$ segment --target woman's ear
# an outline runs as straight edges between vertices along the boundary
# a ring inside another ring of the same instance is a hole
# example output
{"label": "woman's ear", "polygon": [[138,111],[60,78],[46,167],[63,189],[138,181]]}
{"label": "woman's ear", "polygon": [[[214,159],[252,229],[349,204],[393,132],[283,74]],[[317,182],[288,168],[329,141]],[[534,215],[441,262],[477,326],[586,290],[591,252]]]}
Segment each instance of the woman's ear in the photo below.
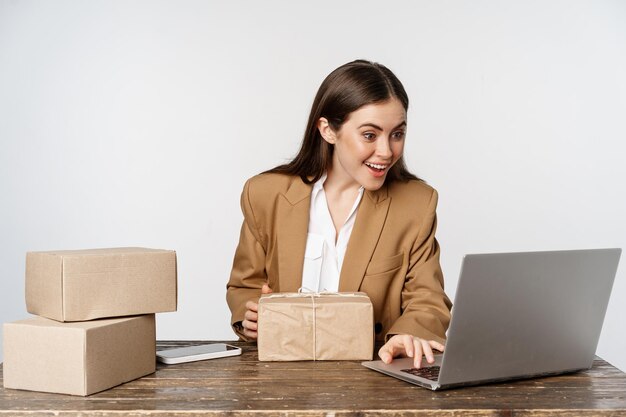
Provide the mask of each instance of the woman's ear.
{"label": "woman's ear", "polygon": [[318,120],[317,127],[319,132],[324,140],[330,144],[335,144],[336,140],[336,135],[335,133],[329,124],[327,118],[322,117]]}

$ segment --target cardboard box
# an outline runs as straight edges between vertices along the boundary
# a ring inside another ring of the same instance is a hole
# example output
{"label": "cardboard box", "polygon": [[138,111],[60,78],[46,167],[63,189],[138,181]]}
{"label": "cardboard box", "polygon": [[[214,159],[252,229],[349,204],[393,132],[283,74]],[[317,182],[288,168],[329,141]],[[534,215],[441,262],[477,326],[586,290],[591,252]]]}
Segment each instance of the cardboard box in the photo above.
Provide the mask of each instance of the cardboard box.
{"label": "cardboard box", "polygon": [[63,323],[39,317],[4,324],[3,344],[4,348],[4,387],[9,388],[79,395],[89,395],[154,372],[156,348],[155,325],[154,315],[139,316],[113,319],[105,319],[86,322]]}
{"label": "cardboard box", "polygon": [[258,348],[259,360],[264,361],[331,360],[372,360],[374,346],[373,309],[369,297],[364,293],[281,293],[264,295],[259,299],[258,314]]}
{"label": "cardboard box", "polygon": [[177,271],[175,251],[140,248],[115,248],[106,249],[36,252],[28,252],[26,258],[26,296],[27,312],[60,321],[83,321],[102,318],[175,311],[177,307]]}

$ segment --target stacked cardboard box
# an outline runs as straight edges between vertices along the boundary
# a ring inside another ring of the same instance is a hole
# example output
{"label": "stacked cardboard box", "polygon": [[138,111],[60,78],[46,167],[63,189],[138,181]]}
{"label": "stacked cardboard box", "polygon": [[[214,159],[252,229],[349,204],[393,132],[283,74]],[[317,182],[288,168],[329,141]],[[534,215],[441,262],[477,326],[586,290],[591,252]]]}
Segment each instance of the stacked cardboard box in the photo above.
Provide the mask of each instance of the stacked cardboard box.
{"label": "stacked cardboard box", "polygon": [[175,251],[140,248],[116,248],[88,250],[44,252],[29,252],[26,259],[26,299],[27,311],[40,317],[4,324],[4,387],[11,388],[80,395],[88,395],[140,377],[155,371],[155,313],[175,311],[177,307],[177,279]]}

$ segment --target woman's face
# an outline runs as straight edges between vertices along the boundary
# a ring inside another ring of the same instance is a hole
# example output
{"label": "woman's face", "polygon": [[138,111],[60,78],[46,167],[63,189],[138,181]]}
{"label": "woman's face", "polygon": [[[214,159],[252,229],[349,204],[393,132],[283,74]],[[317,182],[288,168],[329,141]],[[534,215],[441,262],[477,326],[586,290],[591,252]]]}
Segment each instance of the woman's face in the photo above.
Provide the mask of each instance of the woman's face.
{"label": "woman's face", "polygon": [[390,169],[402,156],[403,152],[406,129],[406,111],[399,100],[393,98],[384,102],[366,105],[351,113],[338,131],[332,131],[325,118],[320,118],[319,129],[324,139],[334,145],[333,161],[329,175],[348,185],[352,184],[362,186],[368,190],[377,190],[382,186]]}

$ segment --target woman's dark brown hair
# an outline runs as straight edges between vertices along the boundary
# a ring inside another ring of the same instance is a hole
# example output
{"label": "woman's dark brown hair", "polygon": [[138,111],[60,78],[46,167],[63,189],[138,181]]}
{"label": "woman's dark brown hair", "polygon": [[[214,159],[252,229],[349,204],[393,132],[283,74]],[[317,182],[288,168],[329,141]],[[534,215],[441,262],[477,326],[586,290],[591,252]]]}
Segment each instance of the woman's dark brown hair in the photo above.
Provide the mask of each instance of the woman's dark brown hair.
{"label": "woman's dark brown hair", "polygon": [[[281,173],[300,176],[305,183],[314,183],[327,171],[332,162],[333,146],[321,138],[317,125],[321,117],[326,118],[334,131],[338,131],[351,113],[368,104],[384,102],[393,98],[398,99],[402,104],[405,110],[408,111],[409,99],[403,86],[397,77],[387,68],[380,64],[364,60],[356,60],[339,67],[329,74],[322,83],[317,93],[312,106],[301,147],[295,158],[289,163],[275,167],[267,172]],[[402,156],[387,173],[386,182],[397,181],[405,181],[418,178],[409,172]]]}

